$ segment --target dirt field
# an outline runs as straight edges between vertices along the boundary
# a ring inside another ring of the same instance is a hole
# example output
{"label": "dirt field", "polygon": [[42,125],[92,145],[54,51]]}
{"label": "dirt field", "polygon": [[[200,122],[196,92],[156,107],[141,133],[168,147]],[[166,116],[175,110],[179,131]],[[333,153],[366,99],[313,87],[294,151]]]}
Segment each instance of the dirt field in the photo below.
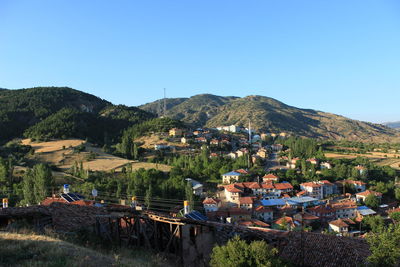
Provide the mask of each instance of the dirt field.
{"label": "dirt field", "polygon": [[[180,147],[188,147],[188,145],[187,144],[183,144],[180,142],[180,138],[173,138],[165,137],[165,138],[158,135],[152,135],[150,136],[146,136],[136,139],[135,141],[143,143],[142,147],[148,149],[154,149],[154,145],[157,144],[164,143],[171,146]],[[166,138],[167,138],[172,141],[167,141]]]}
{"label": "dirt field", "polygon": [[[118,157],[105,153],[99,148],[95,147],[89,143],[87,143],[83,140],[77,139],[43,142],[31,142],[29,138],[22,141],[24,144],[32,146],[35,150],[34,159],[41,162],[45,162],[56,166],[66,172],[76,162],[82,161],[84,169],[89,169],[93,171],[108,171],[113,170],[120,171],[125,164],[132,163],[133,165],[133,169],[146,168],[144,169],[156,168],[162,171],[169,171],[171,167],[166,165],[141,162],[136,162]],[[85,152],[75,153],[73,148],[78,146],[84,144],[86,148]],[[96,155],[94,159],[88,160],[91,151]]]}
{"label": "dirt field", "polygon": [[391,167],[396,169],[400,169],[400,154],[396,153],[396,154],[391,153],[375,152],[371,152],[367,154],[359,154],[351,153],[347,154],[335,153],[325,153],[325,157],[330,158],[353,159],[359,157],[364,157],[368,158],[373,161],[378,165],[383,166],[391,166]]}

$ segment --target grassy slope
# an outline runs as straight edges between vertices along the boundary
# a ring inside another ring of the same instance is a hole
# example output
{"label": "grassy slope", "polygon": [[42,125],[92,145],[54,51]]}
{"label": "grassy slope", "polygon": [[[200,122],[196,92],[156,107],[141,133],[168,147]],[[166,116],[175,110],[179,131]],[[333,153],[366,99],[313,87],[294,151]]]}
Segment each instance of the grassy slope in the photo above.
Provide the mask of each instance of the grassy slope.
{"label": "grassy slope", "polygon": [[143,253],[135,255],[131,254],[129,258],[119,255],[106,255],[90,249],[82,247],[57,239],[50,237],[31,234],[0,233],[0,266],[80,266],[93,266],[97,267],[102,266],[166,266],[166,263],[153,255],[149,255],[149,253]]}

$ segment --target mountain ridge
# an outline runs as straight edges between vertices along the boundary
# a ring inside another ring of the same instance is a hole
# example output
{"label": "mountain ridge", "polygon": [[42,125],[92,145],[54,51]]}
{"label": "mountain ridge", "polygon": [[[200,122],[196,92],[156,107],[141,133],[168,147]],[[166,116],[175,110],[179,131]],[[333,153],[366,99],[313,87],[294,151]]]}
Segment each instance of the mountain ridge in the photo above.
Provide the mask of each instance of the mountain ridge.
{"label": "mountain ridge", "polygon": [[[296,107],[288,105],[276,99],[259,95],[251,95],[244,97],[231,97],[218,96],[210,94],[201,94],[186,98],[179,98],[179,101],[170,101],[166,98],[167,106],[167,110],[166,115],[172,118],[181,120],[195,127],[215,127],[234,124],[238,125],[247,126],[249,118],[252,123],[253,128],[262,132],[287,132],[292,134],[306,137],[327,138],[335,139],[339,140],[344,139],[355,141],[388,142],[400,142],[400,136],[398,132],[383,125],[349,119],[343,116],[316,110]],[[151,107],[161,99],[143,105],[137,106],[142,109],[151,112]]]}

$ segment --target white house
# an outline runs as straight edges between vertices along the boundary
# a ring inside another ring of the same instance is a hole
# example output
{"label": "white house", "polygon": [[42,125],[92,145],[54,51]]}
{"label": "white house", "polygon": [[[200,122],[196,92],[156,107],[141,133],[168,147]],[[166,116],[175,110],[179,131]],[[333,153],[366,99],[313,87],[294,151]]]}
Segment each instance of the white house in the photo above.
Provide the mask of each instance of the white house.
{"label": "white house", "polygon": [[323,199],[323,185],[319,183],[315,182],[308,182],[300,184],[300,189],[305,191],[308,196],[319,199]]}
{"label": "white house", "polygon": [[332,204],[332,209],[333,207],[336,211],[336,217],[337,219],[346,218],[355,218],[357,215],[357,206],[355,202],[350,200],[345,201]]}
{"label": "white house", "polygon": [[222,175],[222,179],[224,184],[228,184],[233,182],[237,182],[239,179],[241,175],[242,174],[234,171],[232,171],[227,173],[226,173]]}
{"label": "white house", "polygon": [[382,197],[382,193],[369,190],[367,190],[356,194],[356,199],[357,201],[361,201],[365,202],[365,199],[370,195],[374,195],[380,200]]}
{"label": "white house", "polygon": [[186,178],[185,180],[191,183],[193,191],[193,194],[199,196],[201,196],[203,192],[203,184],[202,184],[199,182],[195,180],[190,178]]}
{"label": "white house", "polygon": [[331,232],[335,232],[343,234],[345,234],[349,232],[349,228],[350,226],[355,224],[355,222],[350,219],[346,219],[346,218],[344,219],[339,219],[329,222],[329,231]]}
{"label": "white house", "polygon": [[224,191],[226,199],[227,202],[231,202],[237,204],[239,204],[239,199],[243,192],[243,188],[240,187],[240,186],[233,184],[229,184],[231,185],[226,185]]}

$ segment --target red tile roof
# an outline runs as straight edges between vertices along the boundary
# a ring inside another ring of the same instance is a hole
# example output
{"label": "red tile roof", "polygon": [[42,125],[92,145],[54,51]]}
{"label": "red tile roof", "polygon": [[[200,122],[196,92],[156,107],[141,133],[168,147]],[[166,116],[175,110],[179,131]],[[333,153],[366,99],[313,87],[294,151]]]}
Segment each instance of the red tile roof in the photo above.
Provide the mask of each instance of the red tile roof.
{"label": "red tile roof", "polygon": [[307,187],[311,187],[315,188],[320,187],[323,185],[313,182],[308,182],[300,184],[302,186]]}
{"label": "red tile roof", "polygon": [[219,203],[217,202],[221,202],[220,201],[219,199],[215,199],[207,197],[207,198],[204,199],[203,204],[215,204],[215,205]]}
{"label": "red tile roof", "polygon": [[239,169],[235,171],[242,174],[249,174],[249,172],[247,170],[243,169]]}
{"label": "red tile roof", "polygon": [[273,184],[271,183],[262,183],[261,186],[263,189],[274,189],[275,188]]}
{"label": "red tile roof", "polygon": [[261,178],[272,179],[279,179],[279,177],[273,174],[267,174],[265,175]]}
{"label": "red tile roof", "polygon": [[345,219],[340,219],[329,222],[329,224],[331,224],[338,227],[347,227],[351,224],[355,224],[355,222],[350,219],[344,218]]}
{"label": "red tile roof", "polygon": [[279,190],[292,189],[293,189],[293,186],[289,183],[278,183],[274,184],[274,187]]}
{"label": "red tile roof", "polygon": [[371,190],[367,190],[363,192],[361,192],[356,194],[356,196],[365,196],[365,197],[370,195],[372,194],[378,197],[381,197],[382,195],[382,193],[373,191]]}
{"label": "red tile roof", "polygon": [[274,211],[270,208],[268,208],[261,206],[257,207],[255,210],[255,212],[260,213],[272,212]]}
{"label": "red tile roof", "polygon": [[239,203],[242,204],[253,204],[253,200],[252,197],[240,197],[239,199]]}
{"label": "red tile roof", "polygon": [[241,193],[243,192],[242,188],[237,185],[238,184],[229,184],[231,185],[226,185],[225,188],[228,192],[235,193]]}

